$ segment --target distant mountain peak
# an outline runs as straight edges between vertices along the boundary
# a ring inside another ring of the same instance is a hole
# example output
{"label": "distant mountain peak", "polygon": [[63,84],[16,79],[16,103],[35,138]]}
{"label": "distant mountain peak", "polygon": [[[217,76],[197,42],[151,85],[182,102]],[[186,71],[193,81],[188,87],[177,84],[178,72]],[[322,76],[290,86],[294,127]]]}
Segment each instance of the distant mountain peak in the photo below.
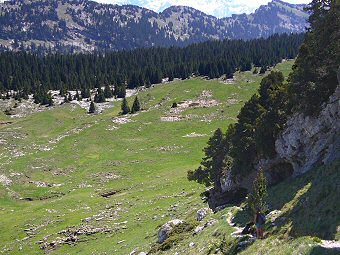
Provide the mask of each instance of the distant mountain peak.
{"label": "distant mountain peak", "polygon": [[0,46],[2,50],[35,50],[40,47],[63,52],[68,51],[87,52],[95,50],[117,50],[156,46],[168,46],[172,45],[183,46],[193,43],[214,39],[248,39],[262,37],[267,37],[275,33],[294,33],[303,32],[307,25],[306,20],[308,13],[304,12],[302,5],[293,5],[278,0],[274,0],[266,5],[260,6],[253,14],[242,14],[220,19],[188,6],[170,6],[160,13],[133,5],[121,5],[103,4],[86,0],[12,0],[0,4]]}

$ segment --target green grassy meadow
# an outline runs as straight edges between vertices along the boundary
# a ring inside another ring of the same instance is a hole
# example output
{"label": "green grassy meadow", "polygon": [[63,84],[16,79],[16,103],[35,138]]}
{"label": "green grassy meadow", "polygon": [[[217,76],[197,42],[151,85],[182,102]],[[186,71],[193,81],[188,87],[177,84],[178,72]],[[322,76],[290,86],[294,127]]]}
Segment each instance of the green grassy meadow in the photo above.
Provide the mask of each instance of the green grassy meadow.
{"label": "green grassy meadow", "polygon": [[[155,86],[138,94],[144,111],[128,117],[132,121],[125,124],[115,124],[111,119],[119,115],[120,102],[114,102],[114,107],[98,115],[88,115],[85,110],[70,104],[55,107],[47,111],[35,113],[25,118],[11,119],[0,112],[0,121],[13,121],[12,125],[0,125],[0,175],[4,176],[11,182],[6,185],[0,183],[0,254],[42,254],[46,252],[53,254],[128,254],[134,250],[138,252],[150,250],[156,244],[158,227],[170,220],[176,218],[194,220],[198,209],[208,206],[202,202],[200,195],[206,188],[201,185],[187,180],[187,170],[197,168],[203,155],[202,150],[214,130],[221,127],[224,131],[229,124],[234,122],[241,107],[257,90],[262,76],[254,75],[250,72],[236,73],[236,80],[234,84],[224,84],[214,80],[209,81],[199,78]],[[232,209],[228,208],[210,217],[217,219],[218,223],[196,236],[185,235],[185,240],[180,240],[176,248],[184,254],[209,254],[209,252],[221,252],[221,242],[229,243],[235,242],[229,234],[234,231],[225,221],[225,214]],[[213,107],[203,108],[188,108],[179,114],[185,118],[180,121],[171,122],[161,121],[161,117],[169,115],[172,103],[199,98],[203,91],[209,91],[219,104]],[[61,231],[70,227],[77,228],[86,226],[93,228],[110,229],[110,231],[88,235],[78,235],[78,239],[75,243],[64,244],[43,250],[39,241],[43,240],[51,242],[65,236]],[[287,61],[274,67],[288,76],[294,61]],[[115,195],[105,198],[100,195],[114,190]],[[188,251],[190,241],[197,243],[195,247]],[[185,137],[193,133],[203,135],[196,137]],[[174,249],[159,253],[174,254]],[[129,98],[130,106],[134,98]]]}

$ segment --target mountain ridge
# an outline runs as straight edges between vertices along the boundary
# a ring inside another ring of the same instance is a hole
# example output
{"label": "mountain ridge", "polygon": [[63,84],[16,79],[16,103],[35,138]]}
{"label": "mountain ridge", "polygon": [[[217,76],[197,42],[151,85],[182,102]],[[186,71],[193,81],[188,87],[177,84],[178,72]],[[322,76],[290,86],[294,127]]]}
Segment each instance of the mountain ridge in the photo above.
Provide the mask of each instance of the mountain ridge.
{"label": "mountain ridge", "polygon": [[308,14],[302,10],[303,5],[294,5],[275,0],[267,5],[260,6],[254,13],[235,15],[220,19],[190,7],[182,6],[172,6],[159,13],[145,8],[133,5],[124,5],[102,4],[93,1],[83,0],[55,0],[51,1],[39,0],[33,1],[14,0],[0,3],[0,50],[17,50],[35,51],[39,46],[41,51],[66,52],[86,52],[130,49],[157,46],[185,46],[192,43],[203,42],[209,40],[238,39],[250,39],[269,36],[276,33],[302,33],[307,25],[306,20]]}

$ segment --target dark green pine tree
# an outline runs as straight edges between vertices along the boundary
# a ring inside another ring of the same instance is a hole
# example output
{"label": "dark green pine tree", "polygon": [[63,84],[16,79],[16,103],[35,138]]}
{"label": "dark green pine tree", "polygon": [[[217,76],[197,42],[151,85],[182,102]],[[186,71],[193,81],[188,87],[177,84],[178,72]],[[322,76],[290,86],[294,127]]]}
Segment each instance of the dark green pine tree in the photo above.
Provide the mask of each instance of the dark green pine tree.
{"label": "dark green pine tree", "polygon": [[93,101],[91,101],[90,106],[88,112],[90,114],[91,114],[95,113],[95,109],[96,111],[95,106],[95,105]]}
{"label": "dark green pine tree", "polygon": [[81,97],[84,98],[89,98],[90,96],[90,89],[88,88],[83,88],[81,91]]}
{"label": "dark green pine tree", "polygon": [[60,96],[64,96],[66,93],[65,87],[62,85],[59,92]]}
{"label": "dark green pine tree", "polygon": [[138,77],[136,73],[133,73],[129,80],[128,85],[128,87],[129,89],[133,89],[139,86],[139,81]]}
{"label": "dark green pine tree", "polygon": [[69,103],[69,100],[67,96],[65,94],[64,99],[64,103]]}
{"label": "dark green pine tree", "polygon": [[[267,39],[244,41],[240,40],[234,41],[213,41],[202,44],[188,46],[184,49],[180,48],[159,48],[139,49],[121,52],[105,52],[85,55],[81,54],[58,54],[46,56],[21,52],[0,52],[0,91],[6,92],[13,90],[17,92],[25,89],[30,93],[38,94],[39,89],[42,98],[44,93],[50,89],[59,90],[62,97],[71,89],[81,89],[82,98],[90,98],[90,89],[98,88],[104,84],[115,84],[122,88],[115,92],[118,97],[124,98],[124,87],[134,88],[140,86],[161,83],[163,78],[169,77],[170,82],[174,77],[184,79],[195,73],[216,78],[224,74],[231,77],[235,70],[242,65],[271,66],[284,58],[295,58],[304,35],[274,35]],[[318,52],[316,59],[328,60],[322,65],[322,70],[317,67],[309,65],[302,61],[297,61],[296,66],[310,77],[308,81],[302,80],[298,76],[292,80],[297,81],[296,89],[306,95],[306,100],[310,97],[310,93],[316,83],[321,98],[325,98],[334,89],[334,65],[339,63],[338,59],[337,34],[339,23],[338,5],[332,4],[336,1],[328,1],[332,3],[330,8],[320,8],[321,14],[311,18],[312,24],[311,28],[314,35],[308,36],[316,47],[308,47],[305,55],[301,51],[301,56]],[[329,89],[323,90],[319,81],[323,74],[327,74],[327,85]],[[317,7],[319,2],[325,2],[315,0],[313,6]],[[328,25],[325,29],[321,26],[325,21]],[[326,50],[326,45],[332,46],[330,50]],[[61,50],[61,45],[57,45],[57,50]],[[313,70],[318,70],[317,74],[313,74]],[[323,34],[331,36],[319,36]],[[329,55],[334,53],[335,57]],[[330,60],[330,65],[326,63]],[[39,84],[39,88],[35,85]]]}
{"label": "dark green pine tree", "polygon": [[124,98],[122,102],[121,108],[122,112],[120,113],[124,115],[129,113],[130,111],[130,106],[129,108],[128,103],[125,97]]}
{"label": "dark green pine tree", "polygon": [[265,73],[267,69],[267,67],[263,66],[262,66],[259,72],[259,74],[265,74]]}
{"label": "dark green pine tree", "polygon": [[72,101],[72,96],[70,92],[68,94],[68,100],[69,102]]}
{"label": "dark green pine tree", "polygon": [[104,89],[104,94],[105,98],[112,98],[113,94],[112,95],[112,91],[109,86],[110,85],[106,85]]}
{"label": "dark green pine tree", "polygon": [[52,95],[53,94],[49,93],[47,95],[47,105],[50,107],[54,105],[54,101],[53,100]]}
{"label": "dark green pine tree", "polygon": [[254,215],[259,210],[263,213],[265,213],[268,209],[267,199],[268,195],[267,190],[267,181],[263,170],[261,168],[258,172],[256,177],[253,183],[253,188],[252,192],[248,196],[248,204],[251,211]]}
{"label": "dark green pine tree", "polygon": [[132,114],[137,112],[140,111],[140,103],[137,96],[136,96],[134,100],[133,105],[131,111]]}
{"label": "dark green pine tree", "polygon": [[114,95],[118,98],[125,98],[126,94],[126,88],[124,84],[120,84],[122,85],[117,85],[115,86]]}
{"label": "dark green pine tree", "polygon": [[291,102],[291,108],[295,111],[299,111],[303,112],[307,115],[312,115],[316,116],[322,108],[323,103],[327,101],[330,95],[333,94],[338,85],[337,76],[340,60],[340,49],[339,45],[340,39],[340,1],[336,0],[312,0],[308,9],[311,13],[309,19],[310,27],[303,43],[300,48],[299,54],[294,65],[293,71],[290,76],[289,91]]}
{"label": "dark green pine tree", "polygon": [[105,97],[104,93],[101,88],[98,88],[94,98],[94,102],[98,103],[102,103],[106,101],[105,98]]}
{"label": "dark green pine tree", "polygon": [[80,100],[80,96],[78,90],[76,90],[76,94],[74,95],[73,100],[81,101]]}
{"label": "dark green pine tree", "polygon": [[217,129],[209,140],[208,142],[208,146],[204,148],[205,156],[199,168],[193,171],[188,172],[188,180],[194,180],[207,186],[213,185],[216,191],[220,191],[221,187],[220,182],[222,171],[225,166],[225,160],[227,147],[226,144],[226,140],[221,130],[222,129]]}

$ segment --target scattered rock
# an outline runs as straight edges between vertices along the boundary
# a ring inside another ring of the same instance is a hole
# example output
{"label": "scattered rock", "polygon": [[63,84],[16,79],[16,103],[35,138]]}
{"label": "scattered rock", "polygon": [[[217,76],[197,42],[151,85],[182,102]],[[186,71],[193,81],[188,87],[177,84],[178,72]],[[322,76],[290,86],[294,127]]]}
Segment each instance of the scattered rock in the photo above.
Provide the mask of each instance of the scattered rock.
{"label": "scattered rock", "polygon": [[205,134],[201,134],[193,132],[193,133],[188,134],[181,137],[189,138],[200,137],[208,136]]}
{"label": "scattered rock", "polygon": [[161,117],[161,121],[166,122],[175,122],[180,121],[186,118],[182,116],[171,115],[173,116],[169,116]]}
{"label": "scattered rock", "polygon": [[27,183],[33,184],[37,187],[51,187],[54,185],[41,181],[30,181]]}
{"label": "scattered rock", "polygon": [[209,208],[201,208],[203,209],[199,209],[197,212],[197,219],[198,221],[202,221],[211,211],[211,209]]}
{"label": "scattered rock", "polygon": [[102,182],[107,182],[111,180],[115,180],[121,178],[118,174],[117,176],[114,172],[98,172],[100,173],[95,173],[91,175],[93,178],[97,178]]}
{"label": "scattered rock", "polygon": [[125,124],[133,121],[128,117],[130,116],[120,116],[118,117],[114,117],[112,120],[113,123],[116,124],[120,124],[118,125]]}
{"label": "scattered rock", "polygon": [[207,227],[214,225],[217,221],[213,219],[210,220],[203,225],[201,226],[197,226],[194,231],[193,235],[195,235],[199,233],[205,229]]}
{"label": "scattered rock", "polygon": [[[98,221],[105,221],[105,222],[117,220],[119,217],[119,213],[124,210],[118,204],[115,206],[109,207],[90,217],[86,217],[86,218],[82,220],[83,222]],[[116,228],[114,229],[119,229],[125,227],[125,224],[127,224],[127,221],[119,223],[114,223],[114,224]]]}
{"label": "scattered rock", "polygon": [[272,222],[276,222],[274,221],[281,215],[282,211],[278,210],[274,210],[270,212],[266,215],[266,219],[267,219]]}
{"label": "scattered rock", "polygon": [[12,180],[7,177],[4,175],[0,175],[0,183],[5,186],[10,186],[12,184]]}
{"label": "scattered rock", "polygon": [[194,234],[197,234],[204,230],[205,226],[204,225],[202,226],[197,226],[194,231]]}
{"label": "scattered rock", "polygon": [[55,138],[50,140],[49,143],[52,144],[56,144],[62,140],[63,139],[69,136],[76,134],[78,134],[86,129],[87,129],[93,126],[93,124],[85,124],[81,127],[75,128]]}
{"label": "scattered rock", "polygon": [[112,191],[108,191],[100,194],[101,196],[107,198],[112,196],[118,193],[119,192],[121,191],[113,190]]}
{"label": "scattered rock", "polygon": [[239,103],[239,100],[232,98],[230,99],[229,99],[226,101],[227,105],[234,105]]}
{"label": "scattered rock", "polygon": [[204,90],[200,96],[195,100],[188,100],[182,101],[177,103],[177,107],[174,107],[170,109],[170,114],[167,116],[161,117],[161,121],[170,122],[172,122],[184,120],[190,120],[197,116],[191,115],[181,116],[180,113],[181,113],[187,109],[192,108],[204,108],[213,107],[219,105],[219,104],[216,100],[212,99],[211,100],[212,95],[211,91],[208,91]]}
{"label": "scattered rock", "polygon": [[177,151],[182,148],[183,148],[183,146],[171,145],[167,146],[163,146],[158,148],[158,151],[167,152]]}
{"label": "scattered rock", "polygon": [[64,244],[73,244],[78,241],[80,235],[92,235],[98,233],[111,233],[112,229],[106,226],[102,227],[97,227],[86,225],[81,225],[83,226],[79,226],[69,227],[68,229],[58,232],[59,235],[63,235],[63,237],[58,237],[54,240],[52,241],[48,241],[49,236],[51,235],[46,236],[41,240],[35,243],[40,244],[40,248],[46,251],[55,249],[56,248]]}
{"label": "scattered rock", "polygon": [[14,122],[8,121],[0,121],[0,125],[8,125],[13,123]]}
{"label": "scattered rock", "polygon": [[190,242],[189,247],[194,247],[195,245],[195,243],[194,242]]}
{"label": "scattered rock", "polygon": [[246,240],[238,243],[237,251],[238,249],[238,251],[242,250],[246,247],[253,243],[254,241],[255,243],[256,238],[252,237],[248,237],[250,238]]}
{"label": "scattered rock", "polygon": [[177,226],[184,223],[183,222],[183,221],[179,219],[175,219],[166,223],[162,226],[160,228],[158,231],[158,241],[159,243],[163,243],[168,237],[169,234],[175,226]]}

